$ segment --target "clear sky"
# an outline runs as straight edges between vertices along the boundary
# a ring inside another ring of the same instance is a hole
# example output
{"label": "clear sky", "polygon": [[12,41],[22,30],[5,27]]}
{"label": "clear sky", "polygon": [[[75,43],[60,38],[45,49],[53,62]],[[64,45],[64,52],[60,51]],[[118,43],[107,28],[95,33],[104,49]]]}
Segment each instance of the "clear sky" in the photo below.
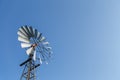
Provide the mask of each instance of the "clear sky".
{"label": "clear sky", "polygon": [[19,67],[19,64],[24,61],[27,57],[25,50],[20,47],[20,43],[17,39],[17,32],[19,27],[23,25],[30,25],[42,32],[49,42],[53,49],[54,54],[50,64],[46,65],[42,64],[38,70],[38,76],[39,80],[120,80],[120,0],[0,0],[0,54],[1,58],[0,59],[0,80],[19,80],[22,73],[22,67]]}

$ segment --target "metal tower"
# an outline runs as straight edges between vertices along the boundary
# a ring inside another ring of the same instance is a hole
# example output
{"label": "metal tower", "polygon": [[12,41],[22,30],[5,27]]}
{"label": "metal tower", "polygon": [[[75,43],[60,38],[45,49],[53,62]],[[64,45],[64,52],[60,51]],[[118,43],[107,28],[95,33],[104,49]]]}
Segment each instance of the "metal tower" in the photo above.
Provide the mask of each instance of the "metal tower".
{"label": "metal tower", "polygon": [[32,60],[32,56],[30,57],[26,60],[26,61],[21,64],[20,65],[20,66],[24,66],[24,67],[20,80],[36,80],[36,68],[40,66],[40,64],[36,64],[34,60]]}

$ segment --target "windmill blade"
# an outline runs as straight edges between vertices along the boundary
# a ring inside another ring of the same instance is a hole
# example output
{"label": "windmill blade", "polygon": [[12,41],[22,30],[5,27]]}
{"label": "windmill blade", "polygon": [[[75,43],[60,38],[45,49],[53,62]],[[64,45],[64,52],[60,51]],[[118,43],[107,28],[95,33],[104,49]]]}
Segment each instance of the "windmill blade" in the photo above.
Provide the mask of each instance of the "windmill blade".
{"label": "windmill blade", "polygon": [[19,31],[25,35],[25,36],[29,37],[26,32],[21,28],[23,27],[19,28]]}
{"label": "windmill blade", "polygon": [[47,38],[44,37],[43,36],[40,40],[41,43],[43,41]]}
{"label": "windmill blade", "polygon": [[28,27],[29,30],[33,38],[33,35],[34,37],[33,28],[32,27]]}
{"label": "windmill blade", "polygon": [[39,32],[38,31],[36,39],[37,38],[38,40],[38,36],[39,37],[41,33]]}
{"label": "windmill blade", "polygon": [[28,38],[28,36],[27,36],[23,33],[20,31],[18,31],[17,34],[22,37],[25,38],[29,39]]}
{"label": "windmill blade", "polygon": [[51,47],[46,47],[47,50],[51,50],[53,48]]}
{"label": "windmill blade", "polygon": [[31,37],[32,37],[32,33],[30,31],[28,26],[25,26],[26,29]]}
{"label": "windmill blade", "polygon": [[37,40],[41,40],[40,39],[42,35],[42,33],[38,33]]}
{"label": "windmill blade", "polygon": [[21,43],[21,47],[24,48],[31,47],[33,45],[31,44],[25,43]]}
{"label": "windmill blade", "polygon": [[42,59],[40,57],[40,64],[42,64]]}
{"label": "windmill blade", "polygon": [[35,30],[34,37],[37,38],[38,32],[36,28]]}
{"label": "windmill blade", "polygon": [[43,42],[44,45],[48,45],[50,43],[48,42]]}
{"label": "windmill blade", "polygon": [[36,29],[32,28],[33,32],[33,37],[35,37],[35,30]]}
{"label": "windmill blade", "polygon": [[34,51],[33,58],[34,61],[36,61],[36,51]]}
{"label": "windmill blade", "polygon": [[24,27],[23,25],[20,29],[23,33],[24,33],[29,37],[30,37],[28,33]]}
{"label": "windmill blade", "polygon": [[33,54],[34,53],[34,49],[35,48],[31,47],[27,49],[26,52],[28,55]]}
{"label": "windmill blade", "polygon": [[18,36],[18,40],[22,42],[29,43],[30,43],[30,40],[27,39],[20,36]]}
{"label": "windmill blade", "polygon": [[48,51],[48,56],[50,59],[53,53],[51,50],[49,53]]}
{"label": "windmill blade", "polygon": [[29,31],[28,27],[27,26],[23,26],[23,27],[25,31],[28,35],[29,36],[31,37],[32,36],[30,32]]}
{"label": "windmill blade", "polygon": [[39,59],[38,57],[40,64],[42,64],[42,60],[39,54]]}

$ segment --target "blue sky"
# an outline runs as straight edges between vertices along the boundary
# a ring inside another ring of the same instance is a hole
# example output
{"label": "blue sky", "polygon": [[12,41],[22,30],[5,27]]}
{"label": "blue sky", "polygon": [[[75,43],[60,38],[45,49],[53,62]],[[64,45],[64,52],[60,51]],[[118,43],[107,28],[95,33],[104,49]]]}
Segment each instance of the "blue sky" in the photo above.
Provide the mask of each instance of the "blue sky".
{"label": "blue sky", "polygon": [[1,57],[0,60],[0,80],[19,80],[22,73],[22,67],[19,67],[19,64],[24,61],[27,57],[25,50],[20,47],[20,43],[17,39],[17,32],[19,27],[23,25],[30,25],[42,32],[43,34],[51,44],[54,54],[50,64],[46,65],[43,64],[38,70],[38,75],[37,75],[40,80],[120,80],[120,24],[120,0],[0,0],[0,37],[1,35],[0,42],[1,45],[0,50]]}

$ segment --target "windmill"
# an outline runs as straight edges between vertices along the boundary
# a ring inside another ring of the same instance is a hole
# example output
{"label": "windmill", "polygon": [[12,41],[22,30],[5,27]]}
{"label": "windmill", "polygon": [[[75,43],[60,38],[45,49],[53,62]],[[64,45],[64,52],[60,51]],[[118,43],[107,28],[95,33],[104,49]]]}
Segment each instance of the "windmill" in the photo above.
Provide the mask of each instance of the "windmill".
{"label": "windmill", "polygon": [[23,72],[21,76],[20,80],[36,80],[35,70],[38,66],[39,67],[44,61],[47,65],[52,53],[51,48],[50,46],[49,48],[49,42],[47,42],[45,37],[41,35],[43,34],[37,31],[39,30],[33,28],[30,26],[23,26],[21,27],[20,27],[17,33],[18,35],[18,41],[22,42],[21,43],[21,46],[23,49],[24,47],[28,56],[28,59],[24,61],[24,62],[20,64],[20,66],[24,66]]}

